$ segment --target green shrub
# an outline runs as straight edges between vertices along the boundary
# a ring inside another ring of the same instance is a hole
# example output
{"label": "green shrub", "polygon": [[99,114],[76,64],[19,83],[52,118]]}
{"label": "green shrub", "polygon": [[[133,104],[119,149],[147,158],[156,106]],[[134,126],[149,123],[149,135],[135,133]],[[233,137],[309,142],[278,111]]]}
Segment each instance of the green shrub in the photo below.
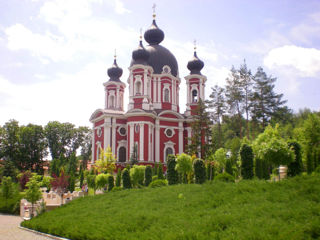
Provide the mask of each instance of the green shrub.
{"label": "green shrub", "polygon": [[225,171],[226,172],[231,175],[233,175],[233,171],[232,162],[230,158],[227,158],[226,162]]}
{"label": "green shrub", "polygon": [[130,176],[129,171],[126,167],[122,172],[122,181],[123,187],[124,189],[128,189],[132,187],[131,180]]}
{"label": "green shrub", "polygon": [[252,147],[246,144],[245,144],[241,147],[240,151],[241,165],[241,174],[243,179],[252,179],[254,175],[253,172],[253,152]]}
{"label": "green shrub", "polygon": [[130,169],[130,175],[133,188],[134,187],[138,187],[139,185],[143,185],[144,179],[144,175],[146,166],[140,165],[141,166],[135,165]]}
{"label": "green shrub", "polygon": [[158,172],[157,173],[158,179],[164,179],[163,170],[163,166],[160,164],[158,167]]}
{"label": "green shrub", "polygon": [[19,192],[19,186],[11,181],[11,177],[3,177],[2,179],[0,197],[0,212],[2,213],[15,214],[19,214],[20,206],[20,200],[22,196]]}
{"label": "green shrub", "polygon": [[145,169],[145,186],[149,186],[149,185],[152,181],[152,170],[151,166],[147,166]]}
{"label": "green shrub", "polygon": [[96,184],[96,188],[99,189],[105,189],[107,184],[108,184],[108,180],[109,174],[102,174],[104,173],[97,175],[95,179]]}
{"label": "green shrub", "polygon": [[223,173],[218,174],[215,178],[215,181],[219,181],[230,182],[235,182],[235,180],[233,176],[225,172]]}
{"label": "green shrub", "polygon": [[166,186],[168,185],[168,181],[167,180],[159,179],[157,180],[156,180],[150,183],[149,187],[153,188],[158,187]]}
{"label": "green shrub", "polygon": [[111,191],[114,187],[114,179],[113,175],[109,175],[108,178],[108,191]]}
{"label": "green shrub", "polygon": [[156,176],[152,176],[152,182],[158,180],[158,176],[154,175]]}
{"label": "green shrub", "polygon": [[207,179],[209,180],[213,180],[215,175],[215,170],[214,166],[209,163],[206,168],[207,172]]}
{"label": "green shrub", "polygon": [[206,171],[204,161],[200,159],[198,159],[194,161],[194,169],[195,181],[196,183],[201,184],[205,182],[206,178]]}
{"label": "green shrub", "polygon": [[291,142],[287,145],[291,148],[293,148],[295,154],[295,158],[294,158],[293,162],[292,162],[288,164],[288,169],[287,174],[290,178],[291,177],[298,175],[302,172],[303,168],[301,152],[301,147],[299,143],[297,142]]}
{"label": "green shrub", "polygon": [[121,191],[124,189],[121,187],[116,186],[114,187],[113,187],[111,191],[114,192]]}
{"label": "green shrub", "polygon": [[121,185],[121,170],[122,169],[118,168],[116,179],[116,187],[120,187]]}
{"label": "green shrub", "polygon": [[96,188],[97,190],[96,179],[96,175],[92,174],[88,174],[90,175],[87,175],[87,183],[89,188],[93,189],[93,193],[95,194]]}
{"label": "green shrub", "polygon": [[179,180],[179,176],[177,170],[175,169],[176,165],[176,160],[174,155],[170,154],[167,158],[167,176],[168,184],[171,185],[177,184]]}

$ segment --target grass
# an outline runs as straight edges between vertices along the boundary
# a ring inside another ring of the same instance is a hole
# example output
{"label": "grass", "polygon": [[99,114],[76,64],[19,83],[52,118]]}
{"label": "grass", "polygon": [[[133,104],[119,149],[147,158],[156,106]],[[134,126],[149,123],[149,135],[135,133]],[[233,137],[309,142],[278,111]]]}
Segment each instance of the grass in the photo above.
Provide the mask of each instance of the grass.
{"label": "grass", "polygon": [[216,182],[199,185],[180,185],[157,188],[134,189],[108,193],[96,196],[90,196],[75,200],[64,206],[22,223],[23,226],[44,232],[72,239],[177,239],[249,239],[320,239],[320,175],[316,176],[303,176],[274,183],[256,180],[233,183]]}

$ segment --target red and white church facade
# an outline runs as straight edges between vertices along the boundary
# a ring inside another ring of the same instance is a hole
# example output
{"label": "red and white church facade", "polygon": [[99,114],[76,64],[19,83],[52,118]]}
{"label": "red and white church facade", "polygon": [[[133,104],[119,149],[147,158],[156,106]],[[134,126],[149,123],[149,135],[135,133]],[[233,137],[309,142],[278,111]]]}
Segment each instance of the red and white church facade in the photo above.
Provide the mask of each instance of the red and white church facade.
{"label": "red and white church facade", "polygon": [[113,65],[108,70],[109,80],[103,84],[105,92],[105,109],[98,109],[91,115],[90,120],[93,125],[92,150],[92,163],[98,159],[100,151],[110,146],[118,164],[123,165],[129,162],[131,155],[136,145],[139,164],[145,164],[166,163],[167,154],[179,154],[185,151],[185,148],[192,133],[190,125],[192,121],[192,111],[197,105],[199,99],[204,99],[206,77],[200,72],[205,64],[198,58],[195,49],[193,59],[186,65],[190,71],[189,75],[185,77],[187,88],[186,96],[187,100],[186,110],[184,114],[179,113],[180,80],[177,60],[171,52],[160,44],[164,38],[164,33],[157,25],[154,18],[152,24],[144,34],[144,38],[148,45],[144,47],[141,38],[137,49],[132,52],[132,60],[129,69],[130,73],[128,80],[129,102],[127,111],[124,110],[124,93],[127,85],[119,79],[124,71],[118,66],[115,58]]}

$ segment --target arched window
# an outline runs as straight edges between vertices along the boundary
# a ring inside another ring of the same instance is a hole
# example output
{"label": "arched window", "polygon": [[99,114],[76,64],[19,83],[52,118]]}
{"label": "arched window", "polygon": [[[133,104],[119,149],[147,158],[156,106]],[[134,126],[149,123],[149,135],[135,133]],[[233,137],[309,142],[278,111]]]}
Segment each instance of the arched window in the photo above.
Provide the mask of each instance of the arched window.
{"label": "arched window", "polygon": [[192,101],[193,103],[198,102],[198,94],[197,90],[193,90],[192,93]]}
{"label": "arched window", "polygon": [[141,95],[141,81],[137,81],[135,84],[135,89],[136,95]]}
{"label": "arched window", "polygon": [[115,103],[114,99],[115,99],[113,95],[111,95],[109,99],[109,108],[114,108],[115,106],[114,101]]}
{"label": "arched window", "polygon": [[165,152],[165,160],[167,163],[167,159],[168,155],[173,154],[173,149],[170,147],[168,147]]}
{"label": "arched window", "polygon": [[170,92],[168,88],[164,89],[164,102],[170,102],[170,97],[169,99]]}
{"label": "arched window", "polygon": [[125,147],[121,147],[119,148],[118,161],[121,162],[126,162],[126,149]]}

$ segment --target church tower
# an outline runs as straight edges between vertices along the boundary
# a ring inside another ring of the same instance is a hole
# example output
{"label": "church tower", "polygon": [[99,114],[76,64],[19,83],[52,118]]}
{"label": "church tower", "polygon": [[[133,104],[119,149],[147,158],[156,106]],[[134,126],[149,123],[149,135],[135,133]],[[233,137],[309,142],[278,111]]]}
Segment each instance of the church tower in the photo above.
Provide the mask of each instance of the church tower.
{"label": "church tower", "polygon": [[187,76],[185,78],[187,86],[187,106],[186,110],[185,115],[188,116],[192,115],[192,111],[196,108],[199,100],[200,98],[203,102],[205,99],[205,83],[207,79],[203,74],[202,76],[201,71],[204,66],[204,62],[198,58],[196,50],[196,45],[194,48],[194,54],[193,59],[188,62],[187,67],[190,71],[190,74]]}
{"label": "church tower", "polygon": [[111,68],[108,69],[108,76],[110,77],[109,81],[108,81],[103,84],[105,88],[105,109],[107,110],[124,111],[123,103],[124,91],[125,87],[126,87],[125,83],[121,82],[120,77],[122,76],[123,70],[117,65],[116,56],[115,54],[114,58],[114,62]]}

